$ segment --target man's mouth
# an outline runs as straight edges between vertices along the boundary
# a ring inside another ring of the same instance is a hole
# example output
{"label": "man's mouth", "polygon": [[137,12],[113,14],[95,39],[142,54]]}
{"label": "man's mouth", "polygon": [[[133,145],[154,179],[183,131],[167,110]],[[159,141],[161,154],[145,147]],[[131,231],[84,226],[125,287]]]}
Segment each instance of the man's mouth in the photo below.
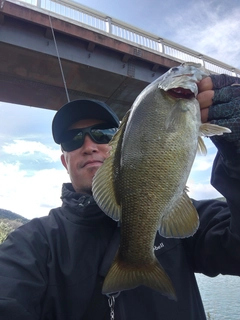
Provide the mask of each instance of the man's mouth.
{"label": "man's mouth", "polygon": [[103,162],[104,161],[98,160],[92,160],[85,162],[83,166],[84,167],[100,166],[101,166]]}

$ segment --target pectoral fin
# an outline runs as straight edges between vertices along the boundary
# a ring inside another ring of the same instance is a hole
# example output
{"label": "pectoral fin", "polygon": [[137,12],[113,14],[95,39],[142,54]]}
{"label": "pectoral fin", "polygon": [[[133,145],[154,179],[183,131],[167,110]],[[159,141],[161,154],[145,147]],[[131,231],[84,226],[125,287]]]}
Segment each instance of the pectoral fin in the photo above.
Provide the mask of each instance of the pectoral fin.
{"label": "pectoral fin", "polygon": [[213,124],[207,123],[203,123],[200,127],[200,135],[209,137],[211,136],[218,135],[222,135],[224,133],[231,133],[231,130],[228,128],[221,126],[220,126]]}
{"label": "pectoral fin", "polygon": [[207,150],[203,140],[201,137],[201,136],[210,137],[216,135],[221,135],[224,133],[231,133],[231,130],[228,128],[220,126],[214,124],[206,123],[202,123],[199,130],[198,144],[198,148],[197,150],[198,154],[206,155],[207,154]]}

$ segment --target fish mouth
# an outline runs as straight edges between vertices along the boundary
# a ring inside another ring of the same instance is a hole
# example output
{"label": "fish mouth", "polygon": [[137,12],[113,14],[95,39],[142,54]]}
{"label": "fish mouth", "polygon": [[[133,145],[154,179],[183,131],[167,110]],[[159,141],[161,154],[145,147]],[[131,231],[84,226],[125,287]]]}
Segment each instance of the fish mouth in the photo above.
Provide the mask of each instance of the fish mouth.
{"label": "fish mouth", "polygon": [[195,98],[195,96],[193,92],[190,89],[186,89],[179,87],[175,88],[174,88],[167,91],[168,94],[175,98],[186,99],[190,99]]}

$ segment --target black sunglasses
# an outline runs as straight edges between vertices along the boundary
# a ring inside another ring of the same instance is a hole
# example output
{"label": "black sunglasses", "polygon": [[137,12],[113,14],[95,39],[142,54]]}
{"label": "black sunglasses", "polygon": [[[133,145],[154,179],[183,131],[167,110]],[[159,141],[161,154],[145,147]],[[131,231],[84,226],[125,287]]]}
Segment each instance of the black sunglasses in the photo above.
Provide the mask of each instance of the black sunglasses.
{"label": "black sunglasses", "polygon": [[63,150],[69,152],[75,150],[79,148],[83,145],[86,134],[90,136],[92,140],[98,144],[105,144],[109,143],[113,136],[116,132],[118,128],[112,127],[109,128],[109,125],[103,124],[96,124],[98,125],[91,126],[84,128],[73,129],[66,132],[66,133],[63,140],[62,139],[61,145]]}

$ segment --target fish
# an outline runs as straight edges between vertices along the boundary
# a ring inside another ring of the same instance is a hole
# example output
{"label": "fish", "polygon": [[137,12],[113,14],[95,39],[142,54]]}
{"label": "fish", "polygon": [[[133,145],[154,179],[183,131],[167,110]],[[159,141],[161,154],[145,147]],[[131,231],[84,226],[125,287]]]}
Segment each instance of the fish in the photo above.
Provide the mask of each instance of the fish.
{"label": "fish", "polygon": [[120,223],[120,244],[116,255],[104,281],[102,289],[102,294],[111,294],[135,288],[140,285],[144,285],[158,291],[169,299],[178,300],[171,280],[157,259],[154,253],[154,242],[157,231],[162,236],[168,238],[184,238],[193,236],[199,226],[199,219],[198,214],[188,195],[186,184],[197,152],[206,154],[206,148],[202,136],[220,135],[231,132],[230,129],[207,123],[201,123],[200,108],[196,97],[198,93],[197,83],[209,74],[199,65],[189,61],[171,69],[146,87],[135,100],[131,108],[124,117],[117,132],[109,144],[111,148],[109,156],[97,171],[93,179],[92,190],[94,199],[100,208],[109,216]]}

